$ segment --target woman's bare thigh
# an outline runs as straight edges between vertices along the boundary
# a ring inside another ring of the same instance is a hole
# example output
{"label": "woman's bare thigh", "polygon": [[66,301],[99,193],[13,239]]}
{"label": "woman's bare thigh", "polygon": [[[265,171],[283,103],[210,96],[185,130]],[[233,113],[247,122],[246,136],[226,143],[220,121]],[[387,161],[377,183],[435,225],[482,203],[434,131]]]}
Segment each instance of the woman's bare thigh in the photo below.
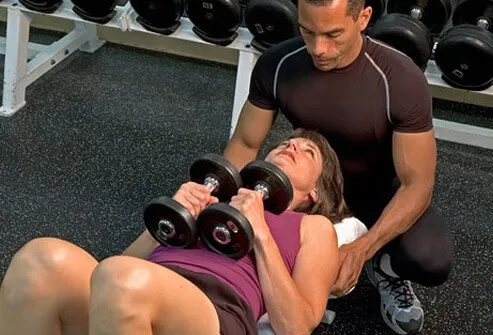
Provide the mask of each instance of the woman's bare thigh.
{"label": "woman's bare thigh", "polygon": [[[141,313],[141,321],[149,323],[153,334],[171,334],[218,335],[220,331],[219,320],[215,307],[208,297],[196,286],[188,280],[175,272],[160,265],[145,260],[124,256],[115,256],[101,262],[93,273],[91,301],[92,306],[115,303],[121,306],[129,306],[126,319],[136,319],[127,317],[133,313]],[[124,334],[131,333],[122,328],[114,333]],[[134,332],[142,329],[141,333],[146,333],[145,328],[133,328]],[[101,320],[106,320],[105,316],[101,316]],[[106,308],[101,308],[102,312]],[[143,322],[142,327],[146,327]]]}
{"label": "woman's bare thigh", "polygon": [[27,243],[14,255],[4,279],[0,293],[0,326],[1,332],[9,333],[58,334],[62,332],[66,334],[87,334],[90,279],[93,269],[97,266],[97,262],[91,255],[81,248],[69,242],[54,238],[37,238]]}

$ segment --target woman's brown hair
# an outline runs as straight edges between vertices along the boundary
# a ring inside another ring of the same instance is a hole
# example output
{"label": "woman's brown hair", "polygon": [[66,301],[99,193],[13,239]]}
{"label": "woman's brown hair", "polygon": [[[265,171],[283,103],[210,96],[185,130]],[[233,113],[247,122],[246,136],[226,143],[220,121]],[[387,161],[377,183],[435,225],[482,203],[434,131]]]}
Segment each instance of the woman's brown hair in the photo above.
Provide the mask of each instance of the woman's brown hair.
{"label": "woman's brown hair", "polygon": [[288,137],[281,140],[274,148],[280,145],[281,143],[294,138],[304,138],[309,140],[316,144],[320,151],[323,158],[323,164],[322,173],[317,182],[317,187],[318,201],[302,211],[310,214],[316,214],[328,217],[333,223],[337,223],[341,221],[345,218],[351,216],[349,209],[344,199],[343,191],[344,183],[339,161],[337,156],[325,137],[318,132],[301,128],[297,128]]}

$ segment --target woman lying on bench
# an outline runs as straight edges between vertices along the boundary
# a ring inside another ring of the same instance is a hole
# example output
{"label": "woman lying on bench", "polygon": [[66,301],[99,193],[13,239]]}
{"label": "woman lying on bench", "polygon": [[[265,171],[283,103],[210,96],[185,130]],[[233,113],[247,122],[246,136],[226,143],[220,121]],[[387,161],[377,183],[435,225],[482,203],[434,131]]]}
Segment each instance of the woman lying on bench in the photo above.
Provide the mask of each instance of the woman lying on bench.
{"label": "woman lying on bench", "polygon": [[[338,242],[333,223],[339,222],[349,215],[343,196],[343,182],[337,157],[324,138],[318,133],[299,129],[268,153],[266,160],[283,170],[290,180],[293,188],[293,200],[288,210],[277,216],[264,210],[262,199],[258,192],[242,189],[231,200],[230,205],[241,211],[251,223],[255,235],[252,252],[238,261],[210,251],[199,243],[192,249],[161,248],[146,229],[121,256],[110,257],[99,262],[83,249],[68,242],[52,238],[38,238],[27,243],[13,256],[0,291],[0,335],[21,334],[31,335],[84,334],[142,335],[147,334],[221,334],[236,335],[257,333],[256,323],[264,313],[268,312],[270,323],[277,334],[309,334],[321,321],[332,286],[336,279],[339,267]],[[204,186],[189,182],[181,186],[173,198],[190,209],[195,217],[210,203],[217,201]]]}

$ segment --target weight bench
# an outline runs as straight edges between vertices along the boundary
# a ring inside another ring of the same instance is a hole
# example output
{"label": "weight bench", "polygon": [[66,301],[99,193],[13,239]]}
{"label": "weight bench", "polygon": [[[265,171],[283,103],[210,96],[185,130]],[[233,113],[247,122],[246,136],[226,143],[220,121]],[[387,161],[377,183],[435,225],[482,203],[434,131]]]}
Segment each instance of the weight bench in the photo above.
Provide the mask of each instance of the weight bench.
{"label": "weight bench", "polygon": [[[338,246],[340,247],[345,244],[348,244],[367,233],[367,228],[359,219],[352,217],[345,219],[341,222],[334,225],[337,234],[338,240]],[[258,335],[275,335],[275,333],[271,326],[269,320],[267,312],[261,318],[257,324]],[[336,314],[333,310],[326,310],[322,318],[321,323],[326,324],[331,324],[335,318]],[[335,299],[336,297],[330,295],[329,299]],[[351,289],[348,294],[353,290]]]}

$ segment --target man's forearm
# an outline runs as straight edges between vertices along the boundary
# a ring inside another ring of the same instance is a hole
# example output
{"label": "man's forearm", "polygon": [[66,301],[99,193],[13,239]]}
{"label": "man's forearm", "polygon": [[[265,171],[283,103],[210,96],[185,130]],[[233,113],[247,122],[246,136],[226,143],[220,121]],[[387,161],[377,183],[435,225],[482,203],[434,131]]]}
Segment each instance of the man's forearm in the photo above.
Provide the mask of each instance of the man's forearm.
{"label": "man's forearm", "polygon": [[276,244],[272,237],[268,237],[264,241],[256,243],[254,248],[257,266],[257,270],[267,311],[269,315],[269,320],[272,327],[278,335],[294,334],[299,335],[310,334],[313,315],[312,311],[310,311],[306,302],[300,295],[294,282],[286,268]]}
{"label": "man's forearm", "polygon": [[148,257],[155,248],[159,246],[159,244],[146,229],[126,250],[122,253],[122,255],[134,257],[144,259]]}
{"label": "man's forearm", "polygon": [[240,140],[233,138],[229,143],[225,149],[223,154],[225,158],[235,166],[238,171],[239,171],[247,164],[257,158],[258,148],[253,148],[247,145],[243,144]]}
{"label": "man's forearm", "polygon": [[432,192],[416,186],[406,186],[400,188],[385,208],[377,222],[375,224],[362,239],[363,239],[367,247],[367,259],[371,259],[376,253],[388,243],[405,232],[415,223],[428,207],[431,201]]}

